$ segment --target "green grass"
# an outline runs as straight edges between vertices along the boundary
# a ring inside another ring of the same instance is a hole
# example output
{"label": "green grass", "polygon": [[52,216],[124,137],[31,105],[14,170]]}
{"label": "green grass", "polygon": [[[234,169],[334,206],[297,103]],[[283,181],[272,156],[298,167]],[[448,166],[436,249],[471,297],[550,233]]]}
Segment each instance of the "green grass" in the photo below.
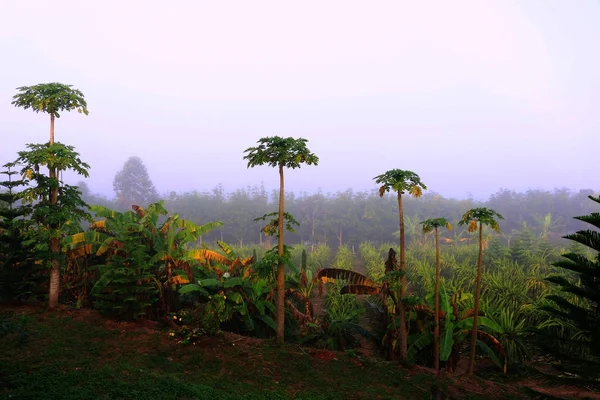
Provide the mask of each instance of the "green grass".
{"label": "green grass", "polygon": [[320,400],[351,399],[429,399],[434,380],[431,375],[403,369],[396,364],[375,360],[362,360],[362,365],[356,365],[343,353],[336,353],[336,360],[326,361],[313,356],[314,351],[290,344],[277,349],[271,341],[263,341],[227,334],[218,338],[206,338],[196,345],[179,345],[169,340],[166,330],[151,329],[130,323],[121,324],[102,318],[90,311],[59,311],[50,313],[28,309],[15,309],[15,315],[0,320],[10,322],[7,329],[0,330],[0,398],[5,399],[190,399],[233,400],[274,399]]}

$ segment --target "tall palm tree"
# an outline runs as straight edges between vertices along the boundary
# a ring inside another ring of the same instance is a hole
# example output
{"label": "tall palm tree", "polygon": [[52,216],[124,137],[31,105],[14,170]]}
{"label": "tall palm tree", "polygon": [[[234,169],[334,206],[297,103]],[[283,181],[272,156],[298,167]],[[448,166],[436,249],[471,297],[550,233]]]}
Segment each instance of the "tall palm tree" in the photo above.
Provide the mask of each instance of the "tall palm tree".
{"label": "tall palm tree", "polygon": [[470,358],[468,369],[468,375],[472,375],[474,370],[475,357],[477,342],[478,319],[482,273],[483,255],[484,251],[483,234],[483,226],[489,226],[497,232],[500,231],[498,222],[495,219],[504,219],[503,216],[494,210],[483,207],[481,208],[474,208],[467,211],[462,217],[458,224],[462,226],[467,224],[469,232],[479,232],[479,254],[477,270],[476,287],[474,310],[472,333],[471,339]]}
{"label": "tall palm tree", "polygon": [[[393,191],[397,192],[397,197],[399,212],[400,244],[400,270],[404,273],[406,269],[404,221],[402,195],[408,193],[415,197],[420,197],[423,190],[428,188],[421,182],[419,175],[411,171],[396,169],[392,169],[374,178],[375,182],[380,185],[379,193],[381,198],[386,192]],[[401,284],[398,301],[398,310],[400,330],[400,341],[399,352],[401,360],[406,360],[408,347],[407,342],[408,335],[406,321],[405,308],[402,300],[406,290],[406,279],[405,274],[401,276]]]}
{"label": "tall palm tree", "polygon": [[[42,112],[50,114],[50,133],[49,146],[54,145],[54,126],[55,118],[60,118],[59,112],[75,110],[88,116],[87,104],[81,91],[72,88],[72,85],[67,85],[59,83],[46,83],[27,87],[26,86],[17,88],[19,91],[13,98],[12,105],[26,109],[32,109],[35,113]],[[60,266],[59,262],[60,242],[60,237],[52,237],[50,240],[50,249],[53,255],[52,265],[50,274],[49,297],[49,308],[57,307],[58,303],[60,280]],[[58,184],[55,184],[49,194],[50,203],[52,206],[57,204],[58,200]],[[49,177],[51,181],[58,180],[58,172],[57,168],[49,168]],[[53,231],[57,226],[50,226]]]}
{"label": "tall palm tree", "polygon": [[248,161],[247,168],[264,165],[278,168],[280,180],[279,200],[278,231],[278,255],[279,259],[277,273],[277,329],[276,344],[282,344],[284,339],[285,293],[284,254],[284,168],[289,168],[293,169],[300,168],[301,164],[312,165],[318,165],[319,158],[308,149],[306,145],[308,141],[303,138],[295,139],[291,137],[286,138],[275,136],[258,139],[258,146],[248,148],[244,151],[245,154],[244,159]]}
{"label": "tall palm tree", "polygon": [[452,225],[444,218],[431,218],[421,222],[423,226],[423,232],[428,233],[434,231],[435,236],[436,256],[436,272],[434,300],[435,307],[434,314],[434,369],[439,370],[440,351],[439,332],[440,302],[439,295],[440,297],[440,274],[441,270],[440,265],[439,227],[445,227],[450,230],[452,230]]}

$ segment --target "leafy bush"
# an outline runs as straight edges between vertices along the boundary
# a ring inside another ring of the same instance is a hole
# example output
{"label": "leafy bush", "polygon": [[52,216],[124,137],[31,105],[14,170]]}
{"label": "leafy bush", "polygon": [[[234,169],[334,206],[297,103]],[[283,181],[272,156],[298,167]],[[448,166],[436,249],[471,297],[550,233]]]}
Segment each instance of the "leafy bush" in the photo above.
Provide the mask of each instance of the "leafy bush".
{"label": "leafy bush", "polygon": [[310,253],[308,259],[308,267],[311,271],[315,272],[319,269],[324,269],[329,265],[331,258],[331,250],[328,246],[324,244],[320,244],[313,249]]}
{"label": "leafy bush", "polygon": [[345,269],[349,270],[353,270],[354,256],[351,250],[348,245],[343,245],[338,248],[334,261],[333,260],[332,268]]}
{"label": "leafy bush", "polygon": [[362,242],[359,247],[359,254],[361,259],[365,266],[368,276],[372,279],[377,281],[383,277],[385,270],[384,264],[385,260],[385,256],[380,249],[384,247],[383,246],[379,249],[375,248],[372,243],[368,242]]}

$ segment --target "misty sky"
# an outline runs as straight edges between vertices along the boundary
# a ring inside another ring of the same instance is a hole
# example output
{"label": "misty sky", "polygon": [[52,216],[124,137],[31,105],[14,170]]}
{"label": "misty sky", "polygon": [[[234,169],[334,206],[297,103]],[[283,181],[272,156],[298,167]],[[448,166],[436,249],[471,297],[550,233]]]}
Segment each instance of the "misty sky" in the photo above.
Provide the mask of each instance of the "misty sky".
{"label": "misty sky", "polygon": [[26,143],[47,142],[49,116],[19,109],[10,104],[18,86],[56,81],[73,85],[84,92],[91,115],[63,114],[56,124],[56,140],[74,146],[92,167],[88,183],[92,191],[113,197],[112,178],[130,155],[142,157],[159,192],[198,190],[207,192],[221,182],[227,191],[263,182],[269,190],[278,187],[277,172],[267,166],[248,171],[242,152],[261,137],[276,135],[308,138],[310,149],[320,157],[320,165],[287,172],[287,188],[298,192],[375,189],[372,177],[395,167],[416,171],[430,190],[452,197],[474,196],[483,199],[500,189],[598,188],[600,136],[600,52],[600,2],[592,0],[324,1],[82,1],[0,0],[0,164],[13,160]]}

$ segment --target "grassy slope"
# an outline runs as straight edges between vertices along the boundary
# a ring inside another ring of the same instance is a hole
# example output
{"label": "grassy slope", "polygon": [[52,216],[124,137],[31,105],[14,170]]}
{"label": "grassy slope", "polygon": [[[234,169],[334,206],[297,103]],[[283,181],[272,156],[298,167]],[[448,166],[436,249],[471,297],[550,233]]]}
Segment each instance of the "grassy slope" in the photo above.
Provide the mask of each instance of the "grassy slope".
{"label": "grassy slope", "polygon": [[[21,321],[29,337],[29,341],[19,348],[19,333],[0,334],[0,398],[27,399],[252,399],[429,399],[434,378],[422,370],[405,370],[394,364],[371,360],[351,360],[343,353],[320,352],[291,345],[278,349],[269,342],[227,334],[219,338],[207,338],[196,346],[182,346],[168,340],[167,332],[130,323],[118,323],[104,319],[89,311],[60,311],[49,313],[29,308],[13,310],[17,313],[13,320]],[[450,392],[463,398],[512,398],[498,395],[504,389],[477,381],[469,381],[468,388],[479,387],[479,396],[469,395],[459,388],[453,387]]]}

